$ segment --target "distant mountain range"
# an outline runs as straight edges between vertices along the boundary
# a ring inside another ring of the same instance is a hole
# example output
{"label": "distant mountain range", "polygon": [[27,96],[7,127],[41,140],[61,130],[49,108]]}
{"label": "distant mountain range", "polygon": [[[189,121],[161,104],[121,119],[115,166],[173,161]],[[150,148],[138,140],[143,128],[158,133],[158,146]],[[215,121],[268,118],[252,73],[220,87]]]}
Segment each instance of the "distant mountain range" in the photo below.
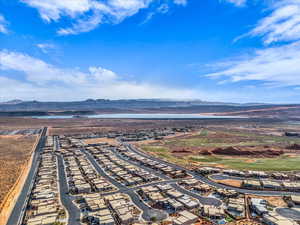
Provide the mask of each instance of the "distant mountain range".
{"label": "distant mountain range", "polygon": [[16,100],[13,100],[5,102],[0,102],[0,105],[12,105],[22,103],[23,101],[18,99],[14,99]]}
{"label": "distant mountain range", "polygon": [[185,100],[187,101],[179,100],[155,99],[140,99],[118,100],[96,99],[88,99],[84,101],[60,102],[52,102],[30,101],[23,101],[18,99],[0,103],[0,111],[33,111],[40,110],[38,111],[61,110],[89,110],[112,109],[132,110],[147,109],[172,108],[184,107],[207,106],[236,106],[234,107],[243,106],[243,107],[250,106],[256,106],[267,105],[265,104],[256,103],[240,104],[234,103],[214,102],[210,102],[198,100]]}
{"label": "distant mountain range", "polygon": [[254,103],[241,104],[235,103],[213,102],[198,100],[181,100],[159,99],[140,99],[118,100],[96,99],[88,99],[84,101],[60,102],[52,102],[30,101],[14,100],[0,103],[0,116],[21,116],[44,115],[84,115],[102,113],[216,113],[243,115],[270,115],[274,114],[274,110],[281,115],[282,112],[288,111],[288,115],[293,114],[299,115],[300,104],[286,104],[278,105],[274,104]]}

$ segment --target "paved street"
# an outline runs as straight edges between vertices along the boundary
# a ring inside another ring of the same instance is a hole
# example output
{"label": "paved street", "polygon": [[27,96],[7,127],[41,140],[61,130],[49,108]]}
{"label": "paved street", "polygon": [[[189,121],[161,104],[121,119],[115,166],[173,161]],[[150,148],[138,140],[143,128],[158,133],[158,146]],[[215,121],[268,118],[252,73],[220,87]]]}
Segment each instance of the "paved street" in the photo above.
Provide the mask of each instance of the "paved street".
{"label": "paved street", "polygon": [[293,219],[299,221],[300,219],[300,212],[298,207],[297,210],[294,208],[277,208],[276,211],[278,214],[284,217]]}
{"label": "paved street", "polygon": [[[115,151],[113,151],[117,157],[127,162],[140,167],[141,168],[149,172],[158,176],[162,179],[167,180],[163,183],[172,183],[171,186],[178,191],[195,198],[202,204],[205,205],[209,205],[220,206],[222,203],[218,199],[209,197],[203,197],[198,194],[195,193],[187,190],[174,183],[175,182],[169,182],[171,181],[169,177],[152,169],[148,167],[144,166],[137,162],[135,162],[124,157],[119,154]],[[178,181],[183,180],[185,179],[183,177],[182,179],[178,179]],[[173,166],[171,163],[170,165],[173,167]],[[155,160],[157,159],[152,158]]]}
{"label": "paved street", "polygon": [[40,136],[40,139],[33,154],[35,154],[33,156],[32,165],[29,172],[23,187],[16,202],[14,207],[8,220],[7,225],[16,225],[21,224],[23,219],[27,204],[30,196],[31,190],[35,180],[35,178],[39,164],[40,160],[40,153],[45,142],[46,137],[47,129],[48,128],[44,127]]}
{"label": "paved street", "polygon": [[[68,186],[66,178],[66,176],[63,163],[63,159],[61,155],[57,154],[59,179],[59,183],[60,189],[59,187],[60,193],[60,198],[63,205],[67,211],[68,217],[68,224],[80,225],[80,211],[73,203],[70,195],[68,195]],[[55,137],[54,142],[54,146],[58,151],[59,149],[59,141],[57,137]]]}
{"label": "paved street", "polygon": [[162,211],[158,210],[154,210],[143,202],[136,193],[132,189],[125,186],[116,181],[110,176],[107,175],[97,162],[93,157],[93,156],[83,149],[82,150],[82,151],[87,157],[94,167],[99,174],[104,177],[108,180],[122,192],[128,194],[134,204],[143,211],[143,212],[142,216],[144,220],[149,221],[150,221],[152,213],[156,213],[162,219],[167,217],[166,213]]}
{"label": "paved street", "polygon": [[68,186],[66,181],[66,177],[64,169],[63,161],[62,156],[59,155],[57,156],[58,160],[59,182],[60,190],[60,198],[63,205],[66,209],[68,213],[68,224],[80,225],[80,211],[73,203],[70,197],[71,196],[67,194],[68,192]]}

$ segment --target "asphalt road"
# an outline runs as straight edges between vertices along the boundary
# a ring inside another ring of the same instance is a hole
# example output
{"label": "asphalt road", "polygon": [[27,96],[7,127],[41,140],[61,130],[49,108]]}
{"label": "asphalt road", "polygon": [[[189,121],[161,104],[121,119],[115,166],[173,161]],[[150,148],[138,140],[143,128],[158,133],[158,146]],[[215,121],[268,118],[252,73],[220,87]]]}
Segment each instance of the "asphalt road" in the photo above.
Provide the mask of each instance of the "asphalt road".
{"label": "asphalt road", "polygon": [[48,128],[44,127],[41,134],[40,139],[33,154],[34,154],[32,162],[32,165],[29,172],[23,187],[19,195],[14,207],[8,220],[7,225],[17,225],[22,224],[22,223],[29,199],[33,185],[35,181],[35,177],[37,172],[40,160],[40,154],[45,143],[46,137],[47,129]]}
{"label": "asphalt road", "polygon": [[[209,176],[210,179],[219,180],[224,180],[228,179],[237,180],[245,180],[245,178],[240,177],[236,176],[232,176],[224,174],[213,174]],[[258,179],[253,179],[254,180],[260,180]],[[252,177],[251,179],[252,181]]]}
{"label": "asphalt road", "polygon": [[276,211],[278,214],[286,218],[298,221],[300,221],[300,211],[296,210],[292,208],[277,208]]}
{"label": "asphalt road", "polygon": [[215,187],[219,188],[223,188],[237,191],[237,192],[245,194],[249,194],[265,196],[283,196],[296,195],[300,195],[300,193],[294,192],[275,191],[261,190],[253,190],[238,188],[225,185],[217,183],[207,178],[197,174],[193,174],[195,178],[200,180],[203,182]]}
{"label": "asphalt road", "polygon": [[[221,201],[215,198],[209,197],[203,197],[193,192],[187,190],[183,188],[176,184],[171,184],[172,187],[178,191],[184,194],[188,195],[197,199],[201,204],[206,205],[210,205],[219,206],[223,203]],[[165,180],[165,183],[171,183],[169,177],[150,168],[142,165],[140,163],[130,160],[123,156],[119,154],[115,151],[113,151],[117,157],[129,163],[137,166],[147,171],[160,177],[160,178]],[[178,179],[178,181],[185,179],[183,177],[182,179]]]}
{"label": "asphalt road", "polygon": [[[149,183],[136,186],[132,187],[129,187],[129,189],[135,191],[143,187],[147,187],[155,185],[162,185],[176,183],[184,179],[185,178],[182,178],[178,179],[168,180],[153,182]],[[100,193],[102,194],[102,196],[110,195],[112,194],[124,192],[124,190],[122,191],[118,190],[116,191],[104,193]],[[126,190],[125,191],[126,193]]]}
{"label": "asphalt road", "polygon": [[166,213],[160,210],[154,210],[143,202],[135,192],[131,189],[113,179],[111,176],[107,175],[90,153],[88,153],[85,149],[81,149],[82,152],[86,155],[88,159],[92,164],[98,173],[105,178],[121,191],[121,192],[126,194],[130,197],[132,201],[137,207],[143,211],[142,216],[142,218],[146,221],[150,221],[152,216],[155,214],[156,218],[160,218],[162,220],[167,217]]}
{"label": "asphalt road", "polygon": [[[79,208],[74,205],[72,201],[71,197],[68,193],[68,186],[65,172],[64,167],[63,160],[62,156],[58,154],[57,157],[59,179],[59,183],[60,197],[62,203],[68,213],[68,224],[73,225],[80,225],[80,212]],[[59,143],[57,139],[55,139],[56,149],[59,149]]]}
{"label": "asphalt road", "polygon": [[204,197],[199,195],[195,193],[185,189],[176,184],[172,184],[170,185],[178,191],[182,193],[190,196],[198,200],[201,204],[206,205],[212,205],[217,207],[222,205],[222,202],[219,200],[215,198],[209,197]]}
{"label": "asphalt road", "polygon": [[249,178],[237,176],[229,175],[220,173],[218,174],[213,174],[209,176],[210,179],[219,180],[224,180],[228,179],[237,180],[243,180],[248,179],[260,181],[261,180],[269,180],[277,182],[280,182],[285,181],[284,179],[280,180],[281,179],[267,178],[255,178],[253,177]]}

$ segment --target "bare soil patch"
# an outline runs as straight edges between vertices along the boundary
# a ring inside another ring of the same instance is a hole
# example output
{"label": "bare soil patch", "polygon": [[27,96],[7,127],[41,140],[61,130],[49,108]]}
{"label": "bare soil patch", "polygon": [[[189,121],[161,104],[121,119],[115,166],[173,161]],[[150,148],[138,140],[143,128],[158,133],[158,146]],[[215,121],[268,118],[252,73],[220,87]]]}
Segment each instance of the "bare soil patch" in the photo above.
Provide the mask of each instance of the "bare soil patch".
{"label": "bare soil patch", "polygon": [[272,205],[278,207],[287,207],[287,204],[286,203],[281,196],[262,196],[252,195],[248,195],[249,197],[254,198],[258,198],[266,200]]}
{"label": "bare soil patch", "polygon": [[237,156],[244,156],[253,157],[251,156],[258,157],[277,157],[284,154],[284,151],[280,150],[265,149],[257,150],[248,150],[242,149],[235,147],[228,147],[226,148],[217,148],[211,151],[213,154],[218,155]]}
{"label": "bare soil patch", "polygon": [[213,180],[216,182],[227,185],[235,187],[241,187],[242,182],[241,180],[223,179],[225,180]]}
{"label": "bare soil patch", "polygon": [[218,129],[214,128],[212,129],[205,129],[199,133],[190,133],[180,137],[172,138],[159,142],[153,143],[153,144],[167,147],[174,156],[178,156],[201,155],[205,156],[218,155],[230,156],[235,157],[235,156],[242,157],[256,157],[271,158],[278,157],[293,150],[300,148],[300,144],[294,143],[286,147],[289,140],[284,137],[281,137],[261,134],[261,129],[256,129],[256,131],[242,131],[238,129]]}
{"label": "bare soil patch", "polygon": [[118,141],[117,143],[116,139],[112,138],[88,138],[90,139],[85,139],[83,140],[85,144],[94,144],[103,143],[107,143],[111,145],[118,145]]}
{"label": "bare soil patch", "polygon": [[262,225],[262,224],[261,222],[250,219],[241,219],[243,220],[239,220],[234,222],[228,223],[228,225]]}
{"label": "bare soil patch", "polygon": [[288,146],[287,145],[287,149],[296,150],[300,150],[300,145],[298,144],[293,144]]}
{"label": "bare soil patch", "polygon": [[207,113],[207,115],[227,116],[239,116],[258,117],[272,118],[281,117],[290,117],[299,118],[299,114],[300,108],[299,106],[281,106],[277,107],[265,108],[260,109],[244,110],[240,111],[228,112]]}
{"label": "bare soil patch", "polygon": [[1,178],[0,187],[0,205],[5,196],[11,188],[16,181],[22,169],[27,163],[31,155],[31,151],[36,139],[36,135],[27,136],[23,136],[17,135],[15,136],[12,135],[8,136],[0,136],[0,180]]}

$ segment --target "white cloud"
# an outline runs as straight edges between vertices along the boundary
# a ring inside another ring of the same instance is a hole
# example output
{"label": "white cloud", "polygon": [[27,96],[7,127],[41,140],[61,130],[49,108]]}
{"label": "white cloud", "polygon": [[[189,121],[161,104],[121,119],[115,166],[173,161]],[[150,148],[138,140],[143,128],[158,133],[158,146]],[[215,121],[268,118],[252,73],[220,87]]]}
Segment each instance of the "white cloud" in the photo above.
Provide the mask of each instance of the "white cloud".
{"label": "white cloud", "polygon": [[85,78],[84,74],[78,71],[74,70],[64,70],[57,68],[52,65],[48,64],[43,61],[39,59],[34,58],[28,55],[16,52],[0,51],[0,69],[5,70],[10,70],[19,71],[25,73],[27,77],[26,77],[28,81],[41,85],[45,84],[51,81],[55,81],[70,82],[79,84],[84,82]]}
{"label": "white cloud", "polygon": [[157,9],[158,12],[162,14],[164,14],[168,12],[169,10],[169,6],[166,4],[161,4]]}
{"label": "white cloud", "polygon": [[[239,57],[218,63],[214,67],[216,72],[208,74],[209,78],[224,79],[218,82],[222,84],[230,82],[251,81],[258,81],[273,87],[277,87],[300,86],[300,16],[300,0],[286,0],[278,1],[276,0],[271,3],[271,7],[266,11],[267,13],[250,32],[241,36],[236,39],[237,40],[246,36],[260,36],[265,45],[269,45],[278,42],[276,47],[267,47],[254,51],[248,55],[240,55]],[[245,4],[247,0],[243,1],[226,0],[240,4]]]}
{"label": "white cloud", "polygon": [[[182,99],[201,99],[213,101],[229,101],[248,102],[260,100],[260,101],[277,102],[295,95],[295,90],[283,93],[279,91],[272,91],[269,96],[264,96],[265,91],[257,90],[234,90],[226,91],[222,89],[206,90],[200,90],[196,88],[180,88],[144,82],[137,82],[133,80],[126,80],[120,75],[108,69],[102,67],[90,66],[86,72],[71,68],[61,68],[50,64],[37,58],[18,52],[12,52],[4,50],[0,52],[0,81],[1,85],[0,92],[0,97],[2,101],[12,99],[62,101],[68,101],[81,100],[91,98],[126,99],[141,98],[159,98]],[[9,76],[14,73],[18,74],[17,79]]]}
{"label": "white cloud", "polygon": [[155,0],[109,0],[105,3],[107,4],[100,3],[95,0],[91,0],[94,1],[94,9],[95,13],[99,13],[100,14],[106,19],[101,22],[115,23],[119,23],[121,22],[128,17],[132,16],[139,12],[142,9],[149,7],[152,2],[157,1]]}
{"label": "white cloud", "polygon": [[0,75],[1,88],[0,95],[4,98],[9,99],[16,98],[29,99],[34,96],[38,99],[49,100],[72,100],[88,98],[111,98],[115,99],[120,98],[195,98],[201,96],[200,92],[195,90],[174,88],[146,83],[125,80],[114,72],[105,68],[92,66],[85,72],[79,71],[78,69],[60,68],[28,55],[21,53],[4,50],[0,52],[0,73],[11,72],[16,72],[24,74],[23,81],[11,79],[6,76]]}
{"label": "white cloud", "polygon": [[100,24],[102,20],[102,16],[98,14],[95,14],[95,15],[88,17],[90,18],[80,19],[73,24],[72,27],[66,28],[62,28],[57,31],[58,34],[61,35],[74,35],[86,32],[88,32],[96,28]]}
{"label": "white cloud", "polygon": [[237,6],[244,6],[246,4],[247,0],[224,0],[226,1],[233,4]]}
{"label": "white cloud", "polygon": [[[249,36],[256,36],[261,38],[266,47],[255,50],[251,49],[248,54],[242,54],[236,57],[222,61],[211,66],[212,72],[205,76],[218,81],[216,82],[222,86],[240,82],[243,86],[248,93],[247,96],[251,99],[251,92],[256,100],[264,101],[275,102],[279,99],[282,102],[289,98],[295,98],[300,95],[295,90],[300,87],[300,0],[275,0],[270,2],[269,8],[263,12],[265,15],[254,27],[251,31],[235,39],[236,40]],[[224,0],[239,5],[245,5],[247,1]]]}
{"label": "white cloud", "polygon": [[257,50],[254,54],[246,56],[242,56],[238,59],[234,59],[223,62],[215,65],[216,72],[206,75],[212,78],[223,78],[228,79],[232,82],[247,81],[260,81],[265,83],[265,84],[279,87],[280,86],[300,86],[300,41],[295,43],[278,47],[266,48],[262,50]]}
{"label": "white cloud", "polygon": [[92,2],[89,0],[20,0],[24,3],[38,10],[42,18],[48,22],[52,20],[56,21],[60,19],[62,15],[63,16],[69,16],[74,18],[75,17],[90,10],[92,6]]}
{"label": "white cloud", "polygon": [[285,0],[283,1],[276,1],[274,5],[272,6],[271,11],[269,15],[260,20],[254,29],[250,31],[248,35],[255,36],[259,36],[263,37],[264,44],[269,44],[277,42],[285,41],[295,41],[300,39],[300,0]]}
{"label": "white cloud", "polygon": [[112,71],[106,69],[101,67],[90,67],[89,70],[90,73],[94,76],[97,81],[101,81],[108,82],[106,81],[112,82],[110,81],[115,81],[119,78],[117,74]]}
{"label": "white cloud", "polygon": [[[22,0],[21,1],[29,6],[37,9],[40,15],[46,22],[51,22],[53,21],[58,22],[63,17],[67,17],[71,19],[72,27],[61,28],[58,30],[58,34],[63,35],[77,34],[90,31],[96,28],[99,24],[106,23],[112,23],[114,24],[122,22],[126,18],[134,15],[142,9],[148,8],[151,4],[156,2],[159,3],[159,0],[108,0],[106,1],[94,0]],[[181,5],[186,5],[187,1],[185,0],[174,0],[174,4]]]}
{"label": "white cloud", "polygon": [[0,14],[0,33],[1,33],[7,34],[8,32],[8,28],[7,30],[8,23],[4,17],[4,16]]}
{"label": "white cloud", "polygon": [[48,53],[49,50],[52,50],[56,48],[57,47],[53,44],[47,43],[40,43],[35,45],[44,53]]}
{"label": "white cloud", "polygon": [[141,24],[142,25],[150,21],[153,17],[154,16],[157,14],[164,14],[168,13],[169,9],[169,8],[168,4],[162,3],[164,4],[162,4],[153,11],[150,12],[145,19]]}
{"label": "white cloud", "polygon": [[187,5],[187,0],[174,0],[174,3],[178,5],[183,5],[183,6]]}

